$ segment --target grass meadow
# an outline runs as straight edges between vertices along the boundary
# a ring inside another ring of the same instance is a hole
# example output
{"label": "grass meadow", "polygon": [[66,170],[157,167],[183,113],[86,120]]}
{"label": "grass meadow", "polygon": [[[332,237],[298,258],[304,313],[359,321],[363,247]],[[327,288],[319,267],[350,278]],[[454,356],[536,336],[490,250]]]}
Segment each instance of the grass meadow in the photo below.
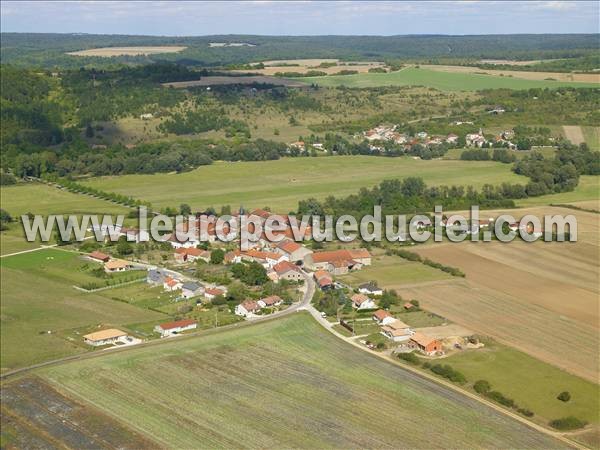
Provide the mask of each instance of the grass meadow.
{"label": "grass meadow", "polygon": [[[471,383],[481,379],[487,380],[492,385],[492,389],[496,390],[511,398],[521,407],[529,409],[535,413],[539,421],[546,423],[553,419],[571,415],[596,425],[600,422],[598,398],[600,398],[600,386],[552,366],[510,347],[488,340],[485,348],[459,352],[445,359],[447,363],[464,374]],[[571,400],[565,403],[555,398],[563,391],[568,391],[571,395]]]}
{"label": "grass meadow", "polygon": [[300,78],[299,80],[310,84],[315,83],[321,86],[328,87],[344,86],[348,87],[359,88],[386,86],[422,86],[429,87],[444,91],[476,91],[486,89],[497,89],[502,88],[517,89],[572,87],[598,87],[598,83],[585,83],[538,80],[528,80],[517,78],[466,73],[443,72],[413,67],[409,67],[399,71],[382,74],[372,73],[366,73],[351,75],[338,75]]}
{"label": "grass meadow", "polygon": [[82,266],[87,263],[80,260],[77,254],[55,249],[46,249],[34,252],[2,258],[0,264],[2,280],[1,327],[2,346],[0,354],[2,371],[18,368],[41,362],[83,352],[89,349],[82,345],[81,340],[71,341],[60,336],[68,330],[85,327],[95,327],[101,324],[118,326],[129,323],[158,320],[167,316],[118,301],[112,300],[102,295],[110,290],[99,293],[84,293],[74,289],[72,285],[99,280],[85,272]]}
{"label": "grass meadow", "polygon": [[308,314],[297,314],[286,318],[233,330],[210,332],[201,337],[165,343],[159,347],[134,349],[122,354],[113,354],[45,369],[39,373],[63,392],[85,403],[91,404],[165,447],[192,448],[201,442],[204,447],[305,448],[376,448],[388,447],[433,448],[440,447],[463,448],[556,448],[559,443],[462,395],[448,390],[348,345],[323,329]]}
{"label": "grass meadow", "polygon": [[194,210],[211,206],[216,207],[226,204],[237,207],[241,204],[248,208],[269,206],[274,211],[286,213],[297,209],[298,201],[312,197],[323,199],[330,195],[341,196],[356,193],[361,187],[372,187],[384,179],[420,176],[430,185],[472,185],[480,188],[484,183],[498,184],[504,182],[525,183],[526,179],[511,172],[509,165],[493,162],[484,162],[441,160],[426,161],[407,158],[389,158],[366,156],[337,156],[310,158],[284,158],[275,161],[247,162],[219,162],[180,174],[129,175],[95,178],[85,182],[89,186],[150,201],[154,207],[177,206],[182,203],[189,203]]}

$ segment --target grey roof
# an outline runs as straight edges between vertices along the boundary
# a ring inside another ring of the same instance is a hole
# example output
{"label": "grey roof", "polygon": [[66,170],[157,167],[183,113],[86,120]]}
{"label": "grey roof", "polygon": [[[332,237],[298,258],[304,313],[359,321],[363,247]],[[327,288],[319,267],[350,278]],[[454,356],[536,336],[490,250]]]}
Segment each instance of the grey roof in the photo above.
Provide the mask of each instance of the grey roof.
{"label": "grey roof", "polygon": [[371,282],[367,282],[360,285],[359,286],[360,289],[366,289],[372,291],[376,290],[380,290],[380,289],[375,283]]}
{"label": "grey roof", "polygon": [[201,286],[197,283],[188,281],[189,282],[184,282],[182,286],[182,289],[184,289],[192,291],[196,291],[196,290],[200,289]]}

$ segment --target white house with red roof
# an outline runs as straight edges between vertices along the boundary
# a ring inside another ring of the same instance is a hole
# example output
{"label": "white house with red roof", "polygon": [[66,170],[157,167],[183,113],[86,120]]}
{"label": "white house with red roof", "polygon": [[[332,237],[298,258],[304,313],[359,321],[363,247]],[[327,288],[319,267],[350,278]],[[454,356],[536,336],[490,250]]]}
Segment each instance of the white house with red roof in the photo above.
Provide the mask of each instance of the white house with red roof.
{"label": "white house with red roof", "polygon": [[372,317],[375,322],[379,325],[388,325],[394,322],[396,319],[387,311],[380,309],[375,312]]}
{"label": "white house with red roof", "polygon": [[352,305],[355,309],[361,310],[368,309],[372,309],[376,307],[375,302],[364,294],[357,293],[351,297]]}
{"label": "white house with red roof", "polygon": [[283,301],[279,296],[275,295],[272,295],[261,299],[257,302],[260,307],[262,308],[269,307],[273,307],[281,305]]}
{"label": "white house with red roof", "polygon": [[161,338],[173,336],[181,333],[187,331],[197,328],[197,321],[190,319],[184,319],[182,320],[164,323],[155,326],[154,331],[160,334]]}
{"label": "white house with red roof", "polygon": [[163,286],[164,290],[171,292],[176,291],[182,288],[183,284],[180,280],[177,279],[170,276],[166,276],[163,282]]}
{"label": "white house with red roof", "polygon": [[244,317],[254,317],[261,308],[257,301],[250,300],[246,300],[240,304],[236,306],[235,310],[235,314]]}

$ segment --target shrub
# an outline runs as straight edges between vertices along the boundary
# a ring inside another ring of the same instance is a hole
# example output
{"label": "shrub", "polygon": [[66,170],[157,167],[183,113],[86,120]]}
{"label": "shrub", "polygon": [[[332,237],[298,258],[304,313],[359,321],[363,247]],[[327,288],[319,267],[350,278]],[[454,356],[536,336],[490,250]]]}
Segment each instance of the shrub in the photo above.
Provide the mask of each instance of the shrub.
{"label": "shrub", "polygon": [[420,362],[419,358],[413,353],[399,353],[398,356],[399,359],[406,361],[412,364],[417,364],[417,366]]}
{"label": "shrub", "polygon": [[449,365],[444,365],[436,364],[431,367],[431,371],[443,377],[448,379],[453,382],[463,384],[467,381],[465,376],[461,373],[455,370]]}
{"label": "shrub", "polygon": [[473,387],[476,392],[480,394],[485,394],[489,392],[491,388],[491,386],[489,382],[485,380],[479,380],[477,381],[476,381]]}
{"label": "shrub", "polygon": [[572,430],[582,428],[586,425],[587,422],[581,420],[573,416],[570,416],[562,418],[553,420],[548,424],[553,428],[564,431],[567,430]]}
{"label": "shrub", "polygon": [[517,411],[518,412],[523,415],[527,417],[533,417],[534,415],[535,414],[531,411],[527,409],[523,408],[518,408]]}
{"label": "shrub", "polygon": [[487,393],[486,392],[486,396],[491,399],[502,405],[509,407],[511,407],[515,406],[515,404],[513,400],[507,397],[506,397],[501,393],[497,391],[491,391]]}
{"label": "shrub", "polygon": [[569,392],[567,391],[562,391],[557,397],[557,399],[564,402],[568,402],[569,401],[571,397]]}

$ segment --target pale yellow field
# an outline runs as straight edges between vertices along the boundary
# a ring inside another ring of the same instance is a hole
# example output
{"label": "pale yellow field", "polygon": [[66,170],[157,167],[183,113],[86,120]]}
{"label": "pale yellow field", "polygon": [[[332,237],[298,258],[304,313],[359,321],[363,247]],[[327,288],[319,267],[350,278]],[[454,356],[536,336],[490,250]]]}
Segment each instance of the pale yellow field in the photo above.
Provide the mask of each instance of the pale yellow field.
{"label": "pale yellow field", "polygon": [[583,132],[580,126],[568,126],[563,126],[564,133],[567,139],[573,144],[578,145],[586,141],[584,137]]}
{"label": "pale yellow field", "polygon": [[[380,62],[358,62],[341,61],[337,59],[300,59],[296,60],[275,60],[263,62],[265,69],[252,69],[251,73],[258,73],[262,75],[273,75],[278,72],[288,72],[305,73],[310,70],[314,70],[324,72],[328,74],[334,74],[344,70],[354,70],[360,73],[366,73],[369,69],[377,67],[385,67],[384,63]],[[317,67],[322,63],[336,63],[336,66],[328,67]],[[246,70],[242,70],[237,72],[249,72]],[[299,64],[292,66],[284,64]]]}
{"label": "pale yellow field", "polygon": [[108,47],[91,49],[72,52],[68,52],[67,54],[75,56],[89,56],[102,57],[125,56],[147,55],[165,53],[174,53],[182,51],[188,47],[183,46],[141,46],[137,47]]}
{"label": "pale yellow field", "polygon": [[459,73],[468,73],[487,74],[497,76],[511,76],[509,77],[531,80],[544,80],[551,78],[558,81],[570,82],[600,83],[600,74],[586,73],[582,74],[551,72],[544,72],[505,70],[496,70],[482,69],[477,67],[459,66],[435,65],[421,65],[422,68],[437,71]]}

